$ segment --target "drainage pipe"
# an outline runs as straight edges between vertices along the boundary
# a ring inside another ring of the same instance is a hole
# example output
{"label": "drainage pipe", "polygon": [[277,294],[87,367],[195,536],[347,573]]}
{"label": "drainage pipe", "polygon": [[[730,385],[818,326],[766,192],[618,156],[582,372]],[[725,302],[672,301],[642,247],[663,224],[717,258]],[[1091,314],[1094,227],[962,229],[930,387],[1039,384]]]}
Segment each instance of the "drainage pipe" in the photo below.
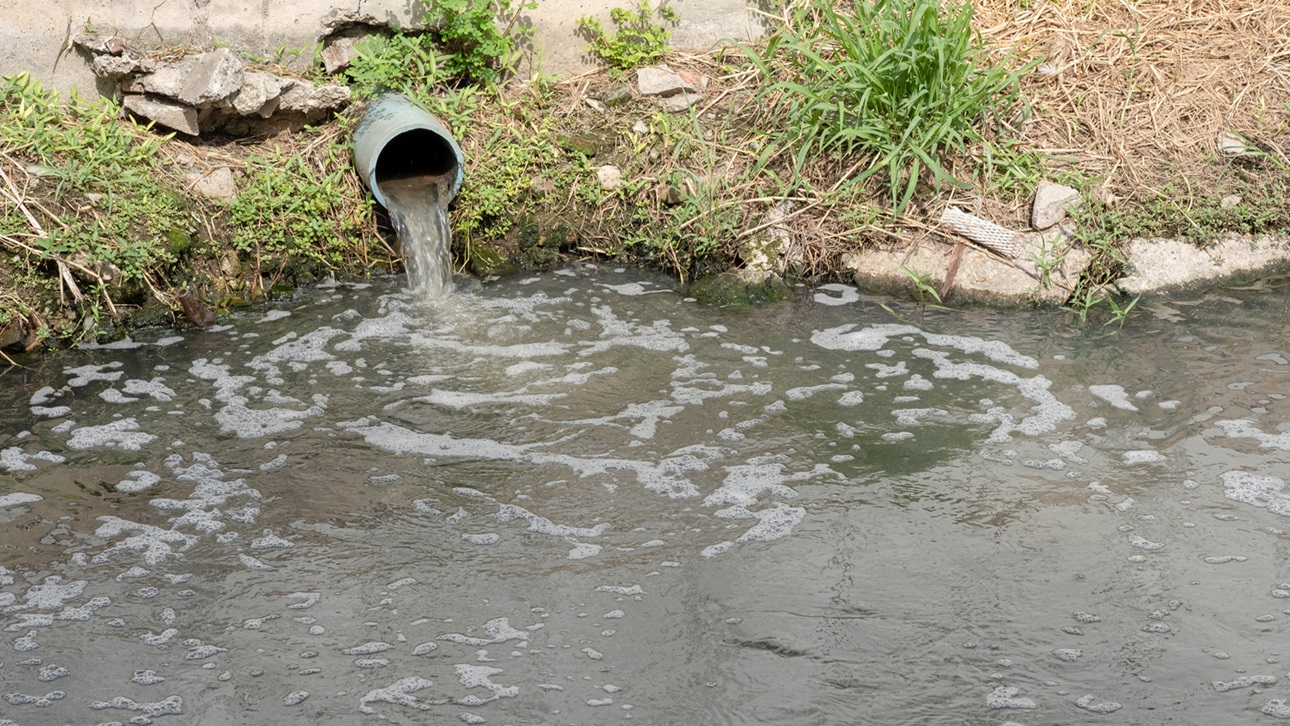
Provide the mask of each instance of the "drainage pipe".
{"label": "drainage pipe", "polygon": [[373,100],[353,135],[354,162],[360,179],[372,192],[378,202],[388,208],[388,202],[380,187],[384,181],[412,177],[443,177],[446,181],[445,204],[455,196],[462,183],[464,161],[461,149],[449,131],[436,117],[414,104],[406,96],[396,93],[387,93]]}

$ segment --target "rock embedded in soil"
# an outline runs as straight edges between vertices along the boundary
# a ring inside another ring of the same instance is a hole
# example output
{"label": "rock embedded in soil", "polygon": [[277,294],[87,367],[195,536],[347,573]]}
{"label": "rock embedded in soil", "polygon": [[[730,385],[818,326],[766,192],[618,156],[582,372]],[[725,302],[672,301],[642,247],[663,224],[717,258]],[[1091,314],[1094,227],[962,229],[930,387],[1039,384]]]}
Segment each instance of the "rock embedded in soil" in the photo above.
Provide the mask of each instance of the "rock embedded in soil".
{"label": "rock embedded in soil", "polygon": [[771,272],[742,269],[722,273],[696,281],[686,289],[686,293],[704,303],[724,307],[742,307],[759,306],[786,299],[792,295],[792,290],[779,276]]}
{"label": "rock embedded in soil", "polygon": [[200,135],[197,110],[190,106],[167,99],[132,94],[125,96],[122,103],[124,108],[133,114],[179,132],[194,136]]}
{"label": "rock embedded in soil", "polygon": [[597,169],[597,177],[603,189],[608,190],[617,189],[623,185],[622,174],[620,169],[613,165],[604,165]]}
{"label": "rock embedded in soil", "polygon": [[231,200],[236,197],[237,187],[231,170],[226,167],[218,167],[205,174],[193,174],[192,185],[193,191],[207,198],[219,200]]}
{"label": "rock embedded in soil", "polygon": [[1037,230],[1047,230],[1064,221],[1068,214],[1080,208],[1083,202],[1079,192],[1074,188],[1064,185],[1047,182],[1042,182],[1037,186],[1031,212],[1031,226]]}
{"label": "rock embedded in soil", "polygon": [[657,97],[665,109],[675,112],[682,111],[702,100],[704,96],[703,88],[707,79],[697,80],[688,74],[677,73],[665,65],[637,69],[637,90],[642,96]]}

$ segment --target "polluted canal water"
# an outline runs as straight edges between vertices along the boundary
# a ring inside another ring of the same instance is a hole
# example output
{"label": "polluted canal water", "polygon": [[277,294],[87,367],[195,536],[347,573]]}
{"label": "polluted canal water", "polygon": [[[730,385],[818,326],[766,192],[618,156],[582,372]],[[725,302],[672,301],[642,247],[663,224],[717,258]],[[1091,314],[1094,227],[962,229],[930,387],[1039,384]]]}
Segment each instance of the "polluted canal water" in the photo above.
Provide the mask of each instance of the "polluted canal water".
{"label": "polluted canal water", "polygon": [[605,724],[1175,724],[1276,723],[1290,714],[1289,403],[1290,353],[1284,290],[1223,290],[1190,303],[1142,305],[1118,335],[1049,312],[921,311],[835,284],[761,311],[721,311],[686,299],[649,273],[576,266],[426,302],[396,279],[299,291],[293,300],[200,333],[161,333],[60,355],[0,378],[0,724]]}

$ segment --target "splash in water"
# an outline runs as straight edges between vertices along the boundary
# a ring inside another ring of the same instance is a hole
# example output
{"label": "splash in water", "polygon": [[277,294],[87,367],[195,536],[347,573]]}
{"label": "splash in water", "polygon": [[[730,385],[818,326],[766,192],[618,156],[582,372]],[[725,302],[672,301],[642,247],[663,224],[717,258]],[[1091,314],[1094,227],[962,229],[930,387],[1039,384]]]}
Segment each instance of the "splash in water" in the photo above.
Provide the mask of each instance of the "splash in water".
{"label": "splash in water", "polygon": [[390,216],[401,243],[410,289],[426,298],[437,298],[450,291],[452,274],[451,235],[447,217],[448,196],[445,192],[446,177],[416,176],[382,182],[381,188],[387,199]]}

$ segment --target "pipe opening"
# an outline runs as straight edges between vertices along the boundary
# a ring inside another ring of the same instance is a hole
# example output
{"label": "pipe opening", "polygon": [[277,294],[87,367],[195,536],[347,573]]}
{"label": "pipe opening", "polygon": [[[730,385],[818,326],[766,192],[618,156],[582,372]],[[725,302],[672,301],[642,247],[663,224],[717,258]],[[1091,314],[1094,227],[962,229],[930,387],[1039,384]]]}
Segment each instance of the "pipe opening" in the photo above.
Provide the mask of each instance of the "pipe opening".
{"label": "pipe opening", "polygon": [[446,177],[454,173],[457,167],[457,159],[449,140],[429,129],[417,128],[398,134],[385,145],[378,155],[372,180],[378,186],[386,181],[401,180],[419,177]]}

